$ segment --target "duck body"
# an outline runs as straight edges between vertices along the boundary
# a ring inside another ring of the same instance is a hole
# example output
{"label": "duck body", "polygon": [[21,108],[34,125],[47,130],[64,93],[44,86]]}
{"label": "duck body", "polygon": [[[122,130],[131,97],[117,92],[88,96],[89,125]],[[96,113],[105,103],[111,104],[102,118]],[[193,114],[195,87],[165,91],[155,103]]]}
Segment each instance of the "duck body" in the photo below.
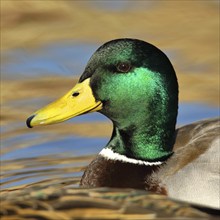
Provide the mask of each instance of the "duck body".
{"label": "duck body", "polygon": [[119,158],[111,154],[105,154],[105,151],[100,152],[96,159],[88,166],[81,180],[81,185],[85,187],[101,187],[106,186],[111,187],[145,189],[152,192],[167,195],[172,198],[193,203],[198,204],[217,209],[219,209],[220,205],[219,194],[220,196],[220,188],[219,184],[220,180],[219,169],[219,148],[220,138],[215,134],[220,132],[220,123],[219,119],[208,119],[178,128],[176,131],[176,140],[173,151],[174,151],[173,155],[162,163],[161,165],[144,164],[136,162],[130,163],[123,158]]}
{"label": "duck body", "polygon": [[99,48],[90,59],[77,85],[61,98],[36,112],[27,119],[27,126],[31,127],[61,122],[75,116],[96,111],[102,113],[112,121],[113,127],[112,137],[106,146],[97,157],[87,168],[81,180],[81,185],[88,187],[126,187],[144,189],[154,192],[167,195],[174,198],[214,208],[220,209],[219,200],[219,121],[216,119],[199,122],[177,129],[175,128],[178,109],[178,84],[174,68],[165,54],[153,45],[137,39],[119,39],[108,42]]}

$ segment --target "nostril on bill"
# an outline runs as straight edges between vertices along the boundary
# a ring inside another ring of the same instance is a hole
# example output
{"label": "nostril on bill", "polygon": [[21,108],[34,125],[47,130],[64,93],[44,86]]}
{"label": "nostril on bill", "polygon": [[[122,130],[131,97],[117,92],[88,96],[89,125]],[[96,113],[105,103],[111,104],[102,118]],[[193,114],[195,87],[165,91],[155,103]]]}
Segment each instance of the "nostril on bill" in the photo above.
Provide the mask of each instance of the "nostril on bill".
{"label": "nostril on bill", "polygon": [[79,94],[79,92],[75,92],[71,95],[74,97],[77,97]]}

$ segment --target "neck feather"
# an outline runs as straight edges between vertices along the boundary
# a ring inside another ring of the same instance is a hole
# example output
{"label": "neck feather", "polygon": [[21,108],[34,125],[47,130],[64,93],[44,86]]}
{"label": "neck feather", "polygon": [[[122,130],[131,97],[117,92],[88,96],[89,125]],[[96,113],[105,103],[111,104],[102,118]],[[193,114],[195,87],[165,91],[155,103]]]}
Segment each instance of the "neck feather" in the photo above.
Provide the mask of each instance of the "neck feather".
{"label": "neck feather", "polygon": [[109,160],[118,161],[120,161],[126,163],[141,165],[150,166],[157,166],[162,164],[164,162],[162,161],[149,162],[147,161],[139,160],[131,158],[126,157],[128,156],[122,155],[113,151],[113,150],[109,148],[105,148],[98,154]]}
{"label": "neck feather", "polygon": [[164,147],[164,137],[163,139],[164,134],[161,130],[155,131],[153,127],[146,126],[146,128],[136,128],[135,125],[132,129],[131,127],[127,130],[120,130],[114,126],[112,137],[110,141],[107,145],[107,149],[111,149],[114,152],[125,157],[143,161],[150,162],[154,162],[163,161],[167,159],[172,153],[172,145],[170,145],[170,148]]}
{"label": "neck feather", "polygon": [[154,99],[145,109],[139,109],[136,115],[125,119],[127,121],[113,122],[114,127],[111,139],[107,146],[115,152],[128,157],[129,158],[134,158],[134,159],[152,162],[157,161],[162,161],[167,158],[172,154],[172,150],[175,140],[175,128],[177,112],[178,101],[177,96],[168,97],[168,93],[164,93],[163,97],[159,92],[159,95],[154,97]]}
{"label": "neck feather", "polygon": [[149,161],[147,162],[163,161],[172,155],[172,150],[175,140],[175,128],[178,109],[178,85],[173,68],[170,73],[166,74],[154,72],[142,68],[137,71],[137,74],[144,74],[143,80],[147,81],[145,87],[141,87],[143,91],[137,88],[131,88],[130,90],[135,91],[133,95],[129,93],[130,99],[122,99],[123,103],[112,106],[111,105],[113,113],[108,115],[113,122],[114,127],[111,139],[107,145],[108,148],[121,155],[138,160]]}

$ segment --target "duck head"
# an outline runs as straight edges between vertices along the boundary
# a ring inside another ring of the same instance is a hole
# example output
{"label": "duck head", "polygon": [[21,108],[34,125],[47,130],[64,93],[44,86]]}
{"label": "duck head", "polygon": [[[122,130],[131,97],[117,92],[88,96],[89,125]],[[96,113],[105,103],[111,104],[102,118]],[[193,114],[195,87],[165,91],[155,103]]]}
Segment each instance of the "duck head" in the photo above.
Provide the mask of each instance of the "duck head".
{"label": "duck head", "polygon": [[178,85],[176,75],[171,63],[165,54],[160,50],[154,46],[146,42],[135,39],[118,39],[106,43],[99,48],[92,56],[79,80],[78,84],[60,99],[39,110],[27,119],[27,126],[32,127],[42,125],[54,124],[85,113],[97,111],[108,117],[113,123],[113,133],[111,139],[106,147],[117,153],[124,155],[130,158],[151,161],[162,160],[172,154],[172,149],[175,138],[175,127],[178,108]]}

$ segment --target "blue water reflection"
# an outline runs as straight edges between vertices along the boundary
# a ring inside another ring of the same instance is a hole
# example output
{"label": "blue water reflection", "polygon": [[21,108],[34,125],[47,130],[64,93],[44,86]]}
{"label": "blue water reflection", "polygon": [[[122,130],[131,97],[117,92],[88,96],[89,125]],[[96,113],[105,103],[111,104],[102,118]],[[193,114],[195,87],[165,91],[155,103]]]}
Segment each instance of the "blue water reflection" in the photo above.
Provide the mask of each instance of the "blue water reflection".
{"label": "blue water reflection", "polygon": [[196,121],[197,121],[209,118],[218,117],[220,116],[220,111],[219,107],[211,106],[201,103],[180,103],[179,107],[179,111],[177,120],[177,124],[179,125],[183,125],[195,122]]}
{"label": "blue water reflection", "polygon": [[1,68],[2,78],[8,78],[12,77],[15,79],[23,77],[21,76],[31,77],[35,76],[56,75],[64,75],[68,76],[79,75],[82,73],[83,69],[91,56],[98,46],[84,43],[82,44],[76,43],[78,44],[68,43],[51,44],[37,49],[19,49],[8,51],[2,52],[2,59],[6,60],[7,62],[2,63]]}
{"label": "blue water reflection", "polygon": [[[73,137],[68,137],[64,139],[37,144],[32,145],[25,148],[16,149],[1,156],[1,160],[9,160],[22,159],[35,157],[48,156],[59,155],[64,154],[73,156],[81,156],[94,154],[102,149],[103,145],[104,147],[108,140],[108,138],[91,138],[72,136]],[[29,138],[33,135],[28,134]]]}

